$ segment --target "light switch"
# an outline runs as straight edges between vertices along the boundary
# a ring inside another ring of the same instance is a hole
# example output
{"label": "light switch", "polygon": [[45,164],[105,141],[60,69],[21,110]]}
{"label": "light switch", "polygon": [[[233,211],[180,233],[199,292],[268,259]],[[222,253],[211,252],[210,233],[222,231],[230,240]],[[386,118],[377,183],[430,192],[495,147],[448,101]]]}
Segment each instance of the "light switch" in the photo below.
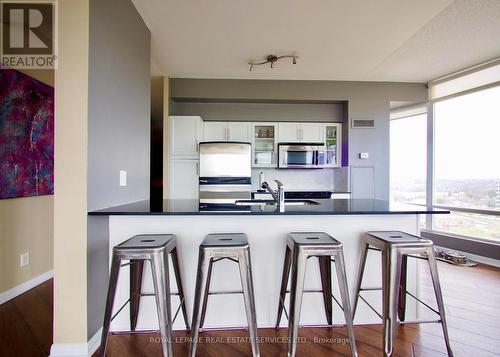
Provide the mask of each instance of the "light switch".
{"label": "light switch", "polygon": [[362,159],[369,159],[369,153],[367,152],[362,152],[360,153],[359,154],[359,158]]}
{"label": "light switch", "polygon": [[120,170],[120,186],[127,186],[127,172],[124,170]]}
{"label": "light switch", "polygon": [[23,267],[29,264],[29,252],[25,252],[20,255],[20,267]]}

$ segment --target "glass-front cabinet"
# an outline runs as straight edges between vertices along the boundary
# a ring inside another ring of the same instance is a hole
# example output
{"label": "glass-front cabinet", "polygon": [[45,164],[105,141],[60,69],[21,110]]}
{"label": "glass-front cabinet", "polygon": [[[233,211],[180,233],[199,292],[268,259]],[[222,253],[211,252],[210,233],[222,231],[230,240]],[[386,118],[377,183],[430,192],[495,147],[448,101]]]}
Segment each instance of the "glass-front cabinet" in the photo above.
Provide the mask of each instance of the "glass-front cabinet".
{"label": "glass-front cabinet", "polygon": [[331,124],[325,124],[324,134],[325,136],[326,162],[325,167],[341,167],[341,152],[342,124],[338,123],[333,123]]}
{"label": "glass-front cabinet", "polygon": [[277,139],[278,123],[273,123],[263,122],[261,123],[253,123],[252,126],[253,147],[252,154],[252,167],[277,167]]}

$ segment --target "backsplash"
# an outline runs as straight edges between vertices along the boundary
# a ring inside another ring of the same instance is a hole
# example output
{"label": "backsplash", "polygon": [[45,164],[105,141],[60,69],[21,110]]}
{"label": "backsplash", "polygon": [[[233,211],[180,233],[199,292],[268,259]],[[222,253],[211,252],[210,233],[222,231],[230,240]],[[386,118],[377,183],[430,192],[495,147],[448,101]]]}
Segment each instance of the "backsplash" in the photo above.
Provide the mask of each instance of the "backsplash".
{"label": "backsplash", "polygon": [[334,175],[337,170],[335,169],[319,169],[315,170],[307,169],[282,169],[260,168],[252,168],[252,190],[257,190],[259,183],[259,173],[264,172],[264,179],[273,187],[275,187],[274,179],[279,179],[284,185],[286,190],[307,190],[309,191],[314,190],[316,191],[321,190],[330,191],[334,190]]}

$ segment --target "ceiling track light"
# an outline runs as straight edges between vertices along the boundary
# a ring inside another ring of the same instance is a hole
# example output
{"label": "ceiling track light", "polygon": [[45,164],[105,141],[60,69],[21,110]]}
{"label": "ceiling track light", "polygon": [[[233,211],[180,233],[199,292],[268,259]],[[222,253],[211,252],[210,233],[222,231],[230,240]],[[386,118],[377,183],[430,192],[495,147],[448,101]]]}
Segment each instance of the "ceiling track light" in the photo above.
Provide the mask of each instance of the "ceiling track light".
{"label": "ceiling track light", "polygon": [[298,56],[292,55],[286,55],[280,56],[272,55],[268,55],[265,61],[259,62],[249,62],[248,64],[250,67],[250,71],[252,71],[254,67],[254,66],[263,65],[268,63],[270,64],[270,68],[274,68],[274,63],[281,59],[286,58],[291,58],[294,65],[295,63],[296,65]]}

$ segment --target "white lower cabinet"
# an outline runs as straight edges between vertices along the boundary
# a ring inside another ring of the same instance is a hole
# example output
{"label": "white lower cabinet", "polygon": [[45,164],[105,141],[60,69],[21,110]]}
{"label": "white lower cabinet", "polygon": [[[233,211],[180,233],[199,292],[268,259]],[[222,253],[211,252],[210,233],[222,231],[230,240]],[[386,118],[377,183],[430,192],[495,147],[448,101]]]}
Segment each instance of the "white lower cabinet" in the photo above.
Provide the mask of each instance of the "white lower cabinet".
{"label": "white lower cabinet", "polygon": [[199,199],[199,160],[193,159],[187,159],[171,158],[169,168],[169,198],[174,199]]}

